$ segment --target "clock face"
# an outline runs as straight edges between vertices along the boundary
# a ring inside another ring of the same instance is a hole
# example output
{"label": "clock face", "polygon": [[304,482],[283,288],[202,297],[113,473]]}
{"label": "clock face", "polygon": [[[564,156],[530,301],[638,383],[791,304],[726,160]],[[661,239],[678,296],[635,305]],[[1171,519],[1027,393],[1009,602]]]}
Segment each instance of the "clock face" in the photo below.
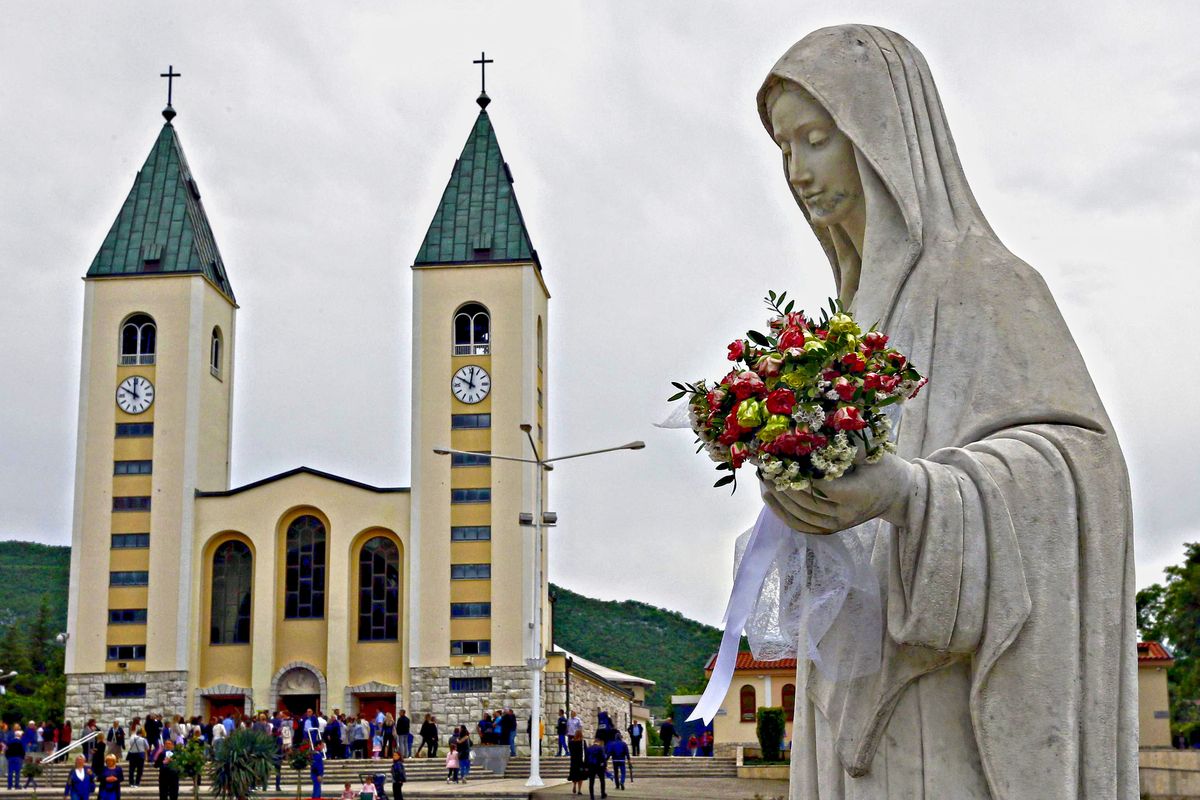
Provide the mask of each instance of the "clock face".
{"label": "clock face", "polygon": [[128,414],[140,414],[146,411],[154,401],[154,388],[152,383],[143,376],[130,376],[121,382],[116,392],[116,401],[119,407]]}
{"label": "clock face", "polygon": [[483,368],[476,365],[469,365],[461,368],[455,373],[452,379],[452,391],[455,397],[463,403],[472,404],[480,402],[489,394],[491,386],[490,376]]}

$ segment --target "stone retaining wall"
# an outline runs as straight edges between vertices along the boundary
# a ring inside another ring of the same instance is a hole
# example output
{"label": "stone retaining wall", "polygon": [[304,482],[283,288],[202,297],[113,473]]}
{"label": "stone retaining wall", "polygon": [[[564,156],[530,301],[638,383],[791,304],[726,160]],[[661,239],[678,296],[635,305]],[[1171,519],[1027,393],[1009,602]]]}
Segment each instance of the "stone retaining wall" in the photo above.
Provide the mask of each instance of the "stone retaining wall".
{"label": "stone retaining wall", "polygon": [[[188,675],[187,671],[163,671],[157,672],[84,673],[67,674],[65,717],[79,726],[89,718],[95,718],[102,727],[116,718],[126,722],[135,715],[143,718],[150,712],[172,715],[187,713]],[[146,683],[145,697],[105,698],[105,684],[118,684],[123,683]]]}

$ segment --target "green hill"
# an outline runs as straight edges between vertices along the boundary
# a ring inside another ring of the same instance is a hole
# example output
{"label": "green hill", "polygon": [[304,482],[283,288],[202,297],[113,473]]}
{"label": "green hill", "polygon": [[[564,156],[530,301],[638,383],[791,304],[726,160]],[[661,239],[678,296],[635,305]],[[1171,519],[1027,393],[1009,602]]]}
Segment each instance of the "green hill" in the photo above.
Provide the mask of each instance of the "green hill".
{"label": "green hill", "polygon": [[656,681],[656,686],[647,694],[646,705],[661,708],[669,703],[671,694],[697,692],[704,683],[703,668],[707,660],[720,646],[721,630],[690,619],[677,612],[659,608],[637,601],[603,601],[583,596],[561,587],[551,586],[558,598],[554,604],[553,634],[556,644],[578,655],[606,666]]}
{"label": "green hill", "polygon": [[4,541],[0,543],[0,586],[5,587],[0,593],[0,626],[32,621],[36,617],[43,598],[49,602],[50,620],[56,631],[65,631],[67,612],[70,548],[66,546],[52,546],[30,542]]}
{"label": "green hill", "polygon": [[[719,646],[721,630],[689,619],[681,614],[632,600],[620,602],[596,600],[555,585],[554,636],[557,644],[584,658],[655,681],[656,685],[647,695],[647,706],[666,707],[672,694],[697,690],[703,683],[703,664]],[[0,542],[0,585],[7,589],[0,593],[0,626],[27,627],[35,622],[43,597],[48,602],[50,627],[55,631],[65,630],[67,607],[70,547],[15,541]]]}

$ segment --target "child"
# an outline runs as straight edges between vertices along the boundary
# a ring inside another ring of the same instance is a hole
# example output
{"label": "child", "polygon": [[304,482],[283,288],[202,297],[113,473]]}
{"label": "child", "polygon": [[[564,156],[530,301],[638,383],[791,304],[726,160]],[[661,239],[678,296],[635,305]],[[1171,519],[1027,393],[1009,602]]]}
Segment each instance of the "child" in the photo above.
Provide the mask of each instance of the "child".
{"label": "child", "polygon": [[344,790],[340,796],[340,800],[357,800],[350,783],[346,782],[344,785]]}
{"label": "child", "polygon": [[373,738],[372,745],[373,759],[379,760],[383,743],[383,741],[381,733],[376,733]]}
{"label": "child", "polygon": [[448,771],[446,783],[459,783],[459,760],[457,750],[450,747],[445,764]]}
{"label": "child", "polygon": [[363,782],[363,784],[359,794],[359,800],[376,800],[377,796],[377,792],[375,784],[373,780],[369,778]]}

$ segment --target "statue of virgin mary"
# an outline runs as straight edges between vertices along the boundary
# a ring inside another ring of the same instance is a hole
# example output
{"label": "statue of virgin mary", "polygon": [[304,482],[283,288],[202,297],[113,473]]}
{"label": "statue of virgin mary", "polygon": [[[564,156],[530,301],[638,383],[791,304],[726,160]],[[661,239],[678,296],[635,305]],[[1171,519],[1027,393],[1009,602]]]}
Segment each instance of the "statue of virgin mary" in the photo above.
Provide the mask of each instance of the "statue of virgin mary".
{"label": "statue of virgin mary", "polygon": [[[792,745],[791,797],[807,800],[1109,799],[1138,797],[1135,622],[1131,508],[1127,473],[1117,438],[1067,326],[1041,276],[1004,246],[986,221],[966,181],[927,61],[903,36],[875,26],[849,25],[816,30],[792,47],[774,66],[757,96],[762,122],[781,150],[788,184],[832,266],[841,299],[861,323],[876,323],[930,380],[896,422],[897,454],[823,486],[824,498],[763,487],[765,503],[789,527],[812,538],[853,536],[878,584],[879,647],[873,669],[818,669],[801,653]],[[848,609],[832,622],[827,637],[860,622]],[[763,598],[757,612],[789,613],[791,604]],[[804,584],[806,574],[792,562],[780,585]],[[778,620],[777,629],[794,629],[794,620]]]}

